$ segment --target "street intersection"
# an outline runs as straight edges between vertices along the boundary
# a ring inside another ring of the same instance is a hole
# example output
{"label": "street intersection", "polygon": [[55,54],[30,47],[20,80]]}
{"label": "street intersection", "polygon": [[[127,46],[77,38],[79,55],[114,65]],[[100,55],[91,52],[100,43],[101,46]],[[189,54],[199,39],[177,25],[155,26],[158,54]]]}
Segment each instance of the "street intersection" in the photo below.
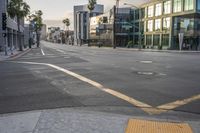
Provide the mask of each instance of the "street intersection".
{"label": "street intersection", "polygon": [[2,114],[38,110],[62,108],[77,108],[81,110],[85,110],[103,112],[108,112],[113,114],[128,115],[143,117],[167,118],[174,120],[178,119],[185,121],[200,121],[200,114],[200,62],[199,53],[194,53],[146,52],[126,50],[106,48],[84,47],[47,43],[49,42],[42,42],[41,48],[34,48],[28,53],[18,58],[0,62],[0,76],[1,82],[0,99],[0,113]]}

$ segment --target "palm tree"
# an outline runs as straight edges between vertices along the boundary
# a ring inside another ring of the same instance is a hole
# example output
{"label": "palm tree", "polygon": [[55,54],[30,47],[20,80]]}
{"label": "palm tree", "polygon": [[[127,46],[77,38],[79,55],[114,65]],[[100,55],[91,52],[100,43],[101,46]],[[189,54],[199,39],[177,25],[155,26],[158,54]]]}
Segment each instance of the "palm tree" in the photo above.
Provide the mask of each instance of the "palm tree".
{"label": "palm tree", "polygon": [[29,21],[33,23],[34,23],[34,31],[36,32],[37,46],[38,48],[40,45],[40,32],[42,28],[43,24],[43,22],[41,21],[43,21],[42,17],[43,13],[41,10],[36,11],[34,14],[33,14],[29,16]]}
{"label": "palm tree", "polygon": [[89,0],[88,2],[88,6],[87,6],[90,12],[89,13],[89,23],[88,30],[89,34],[88,32],[88,39],[89,37],[88,42],[88,46],[90,46],[90,17],[92,17],[92,14],[91,14],[95,7],[95,4],[97,4],[97,1],[95,0]]}
{"label": "palm tree", "polygon": [[[67,28],[67,37],[66,37],[67,39],[69,35],[68,35],[70,23],[70,19],[68,18],[67,18],[63,20],[63,22]],[[66,40],[65,39],[65,41],[66,41]]]}
{"label": "palm tree", "polygon": [[94,9],[95,8],[95,4],[97,4],[97,1],[95,0],[89,0],[88,3],[88,8],[90,12],[90,16],[91,14],[91,13]]}
{"label": "palm tree", "polygon": [[30,7],[27,3],[22,0],[10,0],[10,2],[8,4],[7,11],[10,17],[12,18],[16,17],[17,19],[18,32],[19,44],[19,50],[22,51],[23,51],[23,49],[21,41],[20,23],[20,20],[24,19],[24,17],[26,17],[30,12]]}
{"label": "palm tree", "polygon": [[63,20],[63,23],[66,25],[67,29],[68,30],[69,30],[70,22],[69,18],[67,18]]}

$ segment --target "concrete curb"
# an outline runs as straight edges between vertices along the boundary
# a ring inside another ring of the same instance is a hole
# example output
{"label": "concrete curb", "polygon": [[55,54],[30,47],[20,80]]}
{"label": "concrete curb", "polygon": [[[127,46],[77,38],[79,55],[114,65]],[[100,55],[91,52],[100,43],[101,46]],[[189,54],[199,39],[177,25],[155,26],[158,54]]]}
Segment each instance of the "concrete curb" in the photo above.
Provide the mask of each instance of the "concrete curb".
{"label": "concrete curb", "polygon": [[161,50],[147,49],[135,49],[129,48],[131,49],[125,48],[115,48],[119,50],[132,51],[136,51],[149,52],[160,52],[173,53],[200,53],[200,51],[185,51],[171,50]]}
{"label": "concrete curb", "polygon": [[[200,53],[200,51],[186,51],[172,50],[163,50],[149,49],[143,49],[129,48],[123,48],[117,47],[116,50],[132,51],[136,51],[147,52],[158,52],[173,53]],[[96,46],[92,46],[88,47],[91,48],[106,49],[114,49],[111,47],[100,47],[100,48]]]}
{"label": "concrete curb", "polygon": [[20,57],[26,54],[32,50],[33,49],[27,49],[23,51],[11,56],[7,59],[5,60],[12,60]]}

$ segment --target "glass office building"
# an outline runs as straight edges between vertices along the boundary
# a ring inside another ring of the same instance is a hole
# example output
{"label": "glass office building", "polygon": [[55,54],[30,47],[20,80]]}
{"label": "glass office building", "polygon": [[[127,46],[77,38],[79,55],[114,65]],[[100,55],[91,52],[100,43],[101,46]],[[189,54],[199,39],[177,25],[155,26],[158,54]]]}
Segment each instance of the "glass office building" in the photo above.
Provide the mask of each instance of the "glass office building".
{"label": "glass office building", "polygon": [[101,42],[105,45],[109,45],[113,44],[113,38],[115,38],[114,42],[116,46],[121,47],[127,46],[128,42],[132,41],[135,47],[154,49],[167,49],[176,50],[180,49],[179,43],[179,39],[180,34],[183,35],[183,43],[181,47],[184,50],[200,50],[200,0],[154,0],[140,6],[138,9],[133,8],[133,9],[127,8],[118,10],[115,16],[115,28],[113,28],[114,13],[113,10],[102,15],[91,18],[91,24],[90,37],[92,42]]}
{"label": "glass office building", "polygon": [[[139,10],[140,17],[139,20],[141,24],[140,25],[140,31],[139,40],[140,40],[139,44],[143,46],[144,48],[173,49],[179,49],[179,35],[180,33],[184,35],[182,49],[187,50],[200,50],[200,0],[163,0],[161,1],[152,1],[141,6]],[[136,34],[135,31],[134,34]],[[137,37],[136,40],[138,40]],[[133,35],[136,36],[138,35]]]}
{"label": "glass office building", "polygon": [[[114,8],[109,11],[101,15],[93,17],[90,20],[90,45],[98,45],[100,44],[104,46],[112,46],[114,45],[118,47],[126,47],[129,41],[133,41],[133,13],[131,8],[120,8],[116,9],[116,13],[114,16],[114,11],[115,9]],[[115,24],[114,21],[114,17],[115,19]]]}

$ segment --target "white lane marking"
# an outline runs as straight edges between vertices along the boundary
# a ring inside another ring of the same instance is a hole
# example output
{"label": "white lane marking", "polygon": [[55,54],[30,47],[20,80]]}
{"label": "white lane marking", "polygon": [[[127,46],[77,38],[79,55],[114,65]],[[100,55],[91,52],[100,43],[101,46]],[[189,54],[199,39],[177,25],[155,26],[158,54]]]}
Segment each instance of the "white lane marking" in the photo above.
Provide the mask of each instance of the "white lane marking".
{"label": "white lane marking", "polygon": [[140,75],[153,75],[153,72],[136,72]]}
{"label": "white lane marking", "polygon": [[65,51],[57,49],[55,50],[57,51],[65,54]]}
{"label": "white lane marking", "polygon": [[153,63],[153,61],[140,61],[140,63],[149,64]]}
{"label": "white lane marking", "polygon": [[163,73],[159,73],[160,76],[166,76],[168,74]]}
{"label": "white lane marking", "polygon": [[42,48],[41,47],[41,52],[44,57],[45,54]]}

